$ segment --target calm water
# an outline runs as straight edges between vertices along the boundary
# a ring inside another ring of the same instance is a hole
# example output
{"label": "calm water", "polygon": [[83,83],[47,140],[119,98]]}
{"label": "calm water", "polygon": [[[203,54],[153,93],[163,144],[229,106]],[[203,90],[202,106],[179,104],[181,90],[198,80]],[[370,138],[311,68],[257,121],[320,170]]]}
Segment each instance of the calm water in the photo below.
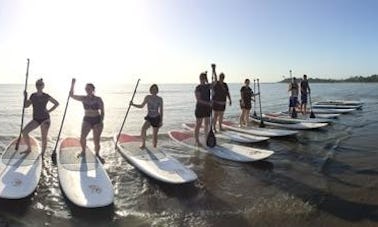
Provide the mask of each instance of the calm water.
{"label": "calm water", "polygon": [[[199,179],[191,184],[175,186],[158,182],[147,177],[132,166],[115,150],[111,139],[114,133],[118,131],[131,97],[134,85],[98,87],[97,94],[104,99],[106,111],[105,124],[102,141],[102,153],[106,160],[105,167],[114,186],[115,198],[113,206],[99,209],[84,209],[76,207],[65,198],[59,186],[56,167],[52,165],[50,158],[46,158],[39,186],[32,196],[21,200],[0,200],[0,224],[46,226],[237,226],[271,225],[276,226],[297,226],[310,225],[315,226],[378,225],[378,140],[378,84],[312,84],[313,101],[331,99],[343,99],[360,100],[364,102],[363,110],[342,116],[332,125],[320,130],[301,132],[297,137],[291,138],[271,139],[266,143],[250,145],[274,150],[275,154],[265,161],[247,164],[225,161],[209,155],[181,147],[171,141],[167,135],[167,131],[181,127],[182,122],[194,121],[194,85],[160,85],[160,94],[164,99],[165,108],[164,123],[158,143],[167,148],[171,155],[196,172]],[[0,148],[1,154],[9,142],[19,133],[23,85],[0,85]],[[263,111],[287,110],[288,97],[286,84],[261,84]],[[52,124],[50,130],[47,157],[52,153],[68,93],[68,87],[52,87],[47,84],[45,91],[60,101],[61,105],[52,115]],[[80,103],[70,99],[70,102],[62,136],[79,136],[83,110]],[[130,133],[139,133],[146,110],[134,109],[130,111],[124,131]],[[234,104],[226,110],[226,118],[237,121],[239,112],[238,99],[240,84],[230,84]],[[134,102],[141,102],[148,91],[148,85],[140,85]],[[26,113],[25,122],[31,120],[31,108]],[[39,129],[32,134],[40,139]]]}

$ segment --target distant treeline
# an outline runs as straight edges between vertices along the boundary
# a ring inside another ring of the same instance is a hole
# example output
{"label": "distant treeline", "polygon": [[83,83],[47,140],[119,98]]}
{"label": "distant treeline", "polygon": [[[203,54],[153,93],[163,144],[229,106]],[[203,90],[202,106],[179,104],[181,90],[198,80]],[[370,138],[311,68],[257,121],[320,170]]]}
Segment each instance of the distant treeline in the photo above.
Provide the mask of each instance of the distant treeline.
{"label": "distant treeline", "polygon": [[[351,77],[346,79],[341,79],[337,80],[333,79],[328,79],[312,78],[308,78],[308,81],[311,83],[330,83],[349,82],[378,82],[378,75],[376,74],[375,74],[368,77],[358,76]],[[290,78],[286,78],[283,80],[279,82],[282,83],[287,83],[291,82],[291,80]],[[296,78],[298,79],[302,79],[302,77],[300,78]]]}

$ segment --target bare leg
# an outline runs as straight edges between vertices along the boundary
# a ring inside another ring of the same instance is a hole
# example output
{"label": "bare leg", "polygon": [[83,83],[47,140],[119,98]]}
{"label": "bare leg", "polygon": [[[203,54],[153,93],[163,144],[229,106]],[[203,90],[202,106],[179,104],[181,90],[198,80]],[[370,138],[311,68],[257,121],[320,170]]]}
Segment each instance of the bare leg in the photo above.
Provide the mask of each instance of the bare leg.
{"label": "bare leg", "polygon": [[156,148],[157,146],[157,141],[158,135],[159,127],[153,127],[153,147]]}
{"label": "bare leg", "polygon": [[244,124],[244,109],[241,109],[241,113],[239,121],[240,126],[243,126]]}
{"label": "bare leg", "polygon": [[46,120],[42,123],[40,127],[41,129],[41,136],[42,138],[41,137],[42,143],[42,157],[43,157],[46,150],[47,144],[47,137],[50,125],[50,119]]}
{"label": "bare leg", "polygon": [[217,131],[216,128],[216,124],[218,119],[219,113],[218,111],[213,111],[213,115],[214,115],[211,123],[215,132]]}
{"label": "bare leg", "polygon": [[200,126],[201,128],[203,118],[196,118],[196,123],[194,132],[194,136],[196,145],[201,146],[202,146],[199,140],[199,136]]}
{"label": "bare leg", "polygon": [[103,124],[101,123],[99,124],[94,125],[92,130],[93,134],[94,146],[96,155],[99,156],[100,148],[101,150],[100,142],[101,136],[103,129]]}
{"label": "bare leg", "polygon": [[80,142],[82,149],[82,154],[84,154],[86,149],[86,138],[89,133],[91,129],[91,125],[88,122],[84,121],[83,120],[81,132]]}
{"label": "bare leg", "polygon": [[141,144],[140,148],[143,149],[145,148],[146,134],[147,129],[150,127],[150,123],[146,120],[143,125],[141,129],[141,130],[142,146]]}
{"label": "bare leg", "polygon": [[250,110],[246,109],[245,112],[245,116],[244,114],[245,118],[245,126],[248,126],[249,122],[249,120]]}
{"label": "bare leg", "polygon": [[27,146],[27,150],[23,152],[30,152],[31,150],[30,140],[29,135],[30,132],[39,126],[38,122],[37,122],[33,120],[29,122],[24,128],[22,132],[23,138],[25,141]]}
{"label": "bare leg", "polygon": [[303,112],[305,116],[307,113],[307,105],[305,102],[303,105]]}
{"label": "bare leg", "polygon": [[204,133],[207,138],[207,136],[208,132],[209,134],[210,119],[209,117],[205,117],[204,120]]}
{"label": "bare leg", "polygon": [[220,131],[223,131],[224,130],[222,126],[224,115],[224,111],[220,111],[219,114],[219,120],[218,124],[219,122],[219,127]]}

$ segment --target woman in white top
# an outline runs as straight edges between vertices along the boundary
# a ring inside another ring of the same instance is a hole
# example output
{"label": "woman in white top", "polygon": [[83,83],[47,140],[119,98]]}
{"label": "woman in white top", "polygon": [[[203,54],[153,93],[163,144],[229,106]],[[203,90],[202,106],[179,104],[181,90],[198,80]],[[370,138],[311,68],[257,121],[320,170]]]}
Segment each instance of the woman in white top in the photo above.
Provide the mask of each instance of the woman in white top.
{"label": "woman in white top", "polygon": [[163,100],[160,96],[156,96],[159,91],[158,86],[154,84],[149,88],[151,95],[149,95],[145,96],[144,101],[140,104],[134,104],[132,101],[130,104],[135,107],[139,108],[143,108],[147,103],[147,108],[148,112],[146,118],[145,116],[145,121],[141,129],[142,144],[139,148],[144,149],[145,147],[146,133],[147,129],[151,126],[153,127],[153,147],[157,147],[157,136],[159,128],[162,126],[163,112]]}

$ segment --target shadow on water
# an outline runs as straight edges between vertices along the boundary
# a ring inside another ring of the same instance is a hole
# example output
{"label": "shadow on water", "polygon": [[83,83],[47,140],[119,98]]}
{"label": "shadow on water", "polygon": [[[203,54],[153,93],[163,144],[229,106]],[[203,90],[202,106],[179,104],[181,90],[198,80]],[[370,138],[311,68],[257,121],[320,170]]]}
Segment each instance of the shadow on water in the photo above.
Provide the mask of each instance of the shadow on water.
{"label": "shadow on water", "polygon": [[26,215],[31,208],[32,200],[33,195],[34,197],[34,193],[25,198],[12,200],[13,199],[0,199],[0,226],[7,226],[11,223],[19,223],[20,218],[21,218]]}
{"label": "shadow on water", "polygon": [[109,222],[110,224],[111,222],[113,227],[115,225],[112,222],[115,214],[114,212],[115,208],[113,203],[110,205],[105,207],[95,208],[85,208],[77,206],[70,201],[65,195],[63,192],[62,194],[65,202],[70,211],[73,218],[70,220],[72,225],[75,226],[86,226],[82,224],[85,223],[87,227],[88,226],[109,226]]}
{"label": "shadow on water", "polygon": [[252,171],[248,170],[247,172],[251,175],[266,183],[273,184],[278,188],[291,194],[301,199],[305,202],[315,205],[320,210],[345,220],[352,222],[356,222],[364,220],[370,220],[378,223],[378,205],[369,204],[349,201],[330,193],[310,186],[282,174],[271,171],[265,174],[261,173],[257,174],[255,169]]}

